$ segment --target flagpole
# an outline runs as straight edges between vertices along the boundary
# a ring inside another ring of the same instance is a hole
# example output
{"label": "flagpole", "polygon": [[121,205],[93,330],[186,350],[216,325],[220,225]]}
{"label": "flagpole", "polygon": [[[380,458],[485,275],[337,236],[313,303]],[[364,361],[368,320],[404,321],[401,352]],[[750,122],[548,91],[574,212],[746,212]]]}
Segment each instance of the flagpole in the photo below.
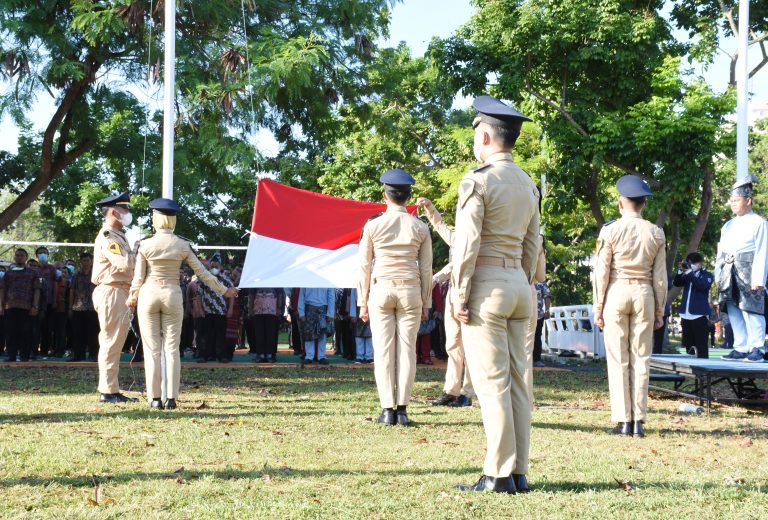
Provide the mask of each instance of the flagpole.
{"label": "flagpole", "polygon": [[162,197],[173,198],[173,183],[174,131],[175,118],[174,109],[175,79],[175,38],[176,26],[175,22],[176,12],[176,0],[166,0],[164,12],[165,33],[164,38],[165,45],[164,68],[164,92],[163,147],[162,182]]}
{"label": "flagpole", "polygon": [[737,162],[736,180],[746,179],[749,175],[748,170],[748,52],[749,26],[749,0],[740,0],[739,7],[738,54],[738,60],[736,73],[737,89]]}
{"label": "flagpole", "polygon": [[[164,63],[164,90],[163,147],[162,182],[162,197],[173,199],[173,169],[174,147],[174,130],[175,120],[174,107],[175,85],[175,64],[176,0],[165,0],[164,19],[165,32],[164,37],[165,48]],[[167,399],[167,384],[165,354],[165,346],[163,341],[160,359],[161,369],[161,398],[164,403]]]}

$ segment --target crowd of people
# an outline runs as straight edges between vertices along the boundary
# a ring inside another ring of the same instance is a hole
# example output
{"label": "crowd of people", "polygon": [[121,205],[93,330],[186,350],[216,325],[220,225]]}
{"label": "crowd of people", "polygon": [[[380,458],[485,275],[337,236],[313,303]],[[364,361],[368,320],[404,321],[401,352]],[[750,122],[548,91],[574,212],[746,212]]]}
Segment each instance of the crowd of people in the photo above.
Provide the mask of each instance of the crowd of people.
{"label": "crowd of people", "polygon": [[[190,356],[202,364],[209,361],[230,362],[237,349],[247,349],[255,363],[273,363],[277,361],[278,338],[281,330],[287,330],[289,345],[304,363],[326,364],[326,341],[331,341],[335,354],[358,364],[373,363],[373,346],[370,324],[359,319],[356,289],[323,289],[325,299],[322,303],[314,299],[319,290],[296,288],[261,288],[241,290],[236,297],[227,299],[211,289],[184,264],[178,274],[183,302],[180,356]],[[95,286],[91,280],[93,253],[82,252],[77,259],[52,257],[47,247],[36,248],[32,259],[25,248],[15,249],[13,262],[0,262],[0,352],[9,363],[61,357],[73,362],[98,360],[100,324],[92,299]],[[447,359],[443,309],[448,281],[434,281],[433,292],[436,308],[421,325],[417,342],[418,362],[431,366],[434,358]],[[239,286],[242,266],[222,263],[222,254],[216,253],[200,262],[225,287]],[[122,352],[134,354],[137,362],[144,358],[139,342],[140,323],[134,319]],[[317,306],[312,303],[324,305],[322,325],[311,318]]]}

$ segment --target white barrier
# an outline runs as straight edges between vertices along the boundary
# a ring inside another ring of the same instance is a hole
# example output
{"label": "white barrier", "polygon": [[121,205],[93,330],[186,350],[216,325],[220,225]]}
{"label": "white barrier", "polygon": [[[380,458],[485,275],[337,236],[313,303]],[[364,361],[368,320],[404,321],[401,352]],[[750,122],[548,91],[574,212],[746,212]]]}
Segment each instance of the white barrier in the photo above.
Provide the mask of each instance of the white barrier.
{"label": "white barrier", "polygon": [[543,348],[551,353],[556,354],[563,352],[572,352],[583,358],[590,357],[597,359],[605,357],[605,350],[603,334],[594,324],[594,318],[591,304],[555,307],[550,307],[550,318],[546,319],[542,333]]}

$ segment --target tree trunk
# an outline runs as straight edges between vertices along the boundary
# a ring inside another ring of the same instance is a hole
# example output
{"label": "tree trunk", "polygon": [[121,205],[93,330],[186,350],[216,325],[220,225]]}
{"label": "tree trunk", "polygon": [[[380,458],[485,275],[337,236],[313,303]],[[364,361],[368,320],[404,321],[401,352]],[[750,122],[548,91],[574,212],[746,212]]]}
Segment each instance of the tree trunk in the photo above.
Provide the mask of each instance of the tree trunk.
{"label": "tree trunk", "polygon": [[599,170],[595,167],[591,173],[589,182],[588,193],[588,200],[591,211],[595,219],[598,230],[605,224],[605,218],[601,209],[598,192],[598,186]]}
{"label": "tree trunk", "polygon": [[710,164],[704,167],[704,177],[702,181],[702,189],[700,205],[695,221],[695,226],[691,236],[687,244],[686,254],[693,252],[698,251],[699,246],[708,222],[713,202],[713,193],[712,184],[714,177],[714,165]]}
{"label": "tree trunk", "polygon": [[[94,142],[87,139],[68,151],[67,150],[73,118],[73,107],[90,83],[94,80],[96,71],[99,67],[99,63],[92,60],[86,60],[86,71],[84,78],[71,84],[65,93],[59,106],[49,122],[43,137],[41,153],[41,165],[36,177],[10,205],[0,213],[0,231],[7,229],[45,190],[53,180],[61,174],[63,170],[92,147]],[[58,131],[58,143],[54,152],[54,141]]]}

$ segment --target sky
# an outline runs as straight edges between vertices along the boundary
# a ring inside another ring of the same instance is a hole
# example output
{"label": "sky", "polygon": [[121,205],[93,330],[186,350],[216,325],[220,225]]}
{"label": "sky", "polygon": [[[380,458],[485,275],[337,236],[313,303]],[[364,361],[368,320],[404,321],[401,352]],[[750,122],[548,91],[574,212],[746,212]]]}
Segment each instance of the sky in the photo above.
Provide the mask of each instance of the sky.
{"label": "sky", "polygon": [[[389,39],[383,40],[378,44],[394,46],[403,40],[407,43],[415,56],[423,55],[433,37],[448,37],[460,26],[469,20],[474,10],[469,0],[405,0],[396,4],[392,11]],[[729,58],[722,50],[713,65],[706,69],[700,65],[691,66],[696,74],[702,74],[716,91],[723,91],[727,85]],[[53,101],[47,92],[39,95],[30,116],[35,128],[43,129],[54,110]],[[751,105],[768,104],[768,66],[750,80],[750,90],[753,94]],[[0,121],[0,150],[17,151],[18,130],[7,117]],[[272,155],[276,152],[274,139],[265,131],[256,136],[256,141],[261,151],[267,155]],[[731,52],[737,47],[734,39],[722,43],[721,48]],[[757,63],[760,57],[758,48],[754,48],[750,54],[750,63]],[[150,93],[139,89],[139,99],[152,97],[156,98],[157,92]],[[459,100],[459,104],[465,104],[467,100]]]}

